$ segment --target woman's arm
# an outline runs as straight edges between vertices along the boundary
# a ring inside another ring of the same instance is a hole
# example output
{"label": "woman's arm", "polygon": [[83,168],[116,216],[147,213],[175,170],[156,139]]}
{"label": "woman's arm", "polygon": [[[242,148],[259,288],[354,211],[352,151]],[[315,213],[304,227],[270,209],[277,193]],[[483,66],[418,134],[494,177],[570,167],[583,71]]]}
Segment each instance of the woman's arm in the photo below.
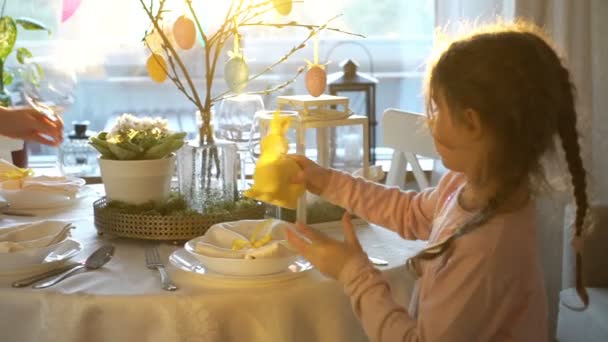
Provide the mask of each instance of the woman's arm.
{"label": "woman's arm", "polygon": [[0,135],[18,139],[34,141],[47,145],[56,146],[62,142],[63,136],[63,123],[60,118],[52,120],[43,114],[31,108],[21,107],[10,108],[0,107]]}

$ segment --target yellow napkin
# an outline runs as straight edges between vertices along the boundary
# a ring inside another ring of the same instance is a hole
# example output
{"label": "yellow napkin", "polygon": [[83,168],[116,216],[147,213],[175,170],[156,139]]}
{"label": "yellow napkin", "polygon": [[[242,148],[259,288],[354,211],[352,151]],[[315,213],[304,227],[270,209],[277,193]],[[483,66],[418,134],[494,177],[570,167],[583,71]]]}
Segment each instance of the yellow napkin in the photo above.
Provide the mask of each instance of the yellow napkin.
{"label": "yellow napkin", "polygon": [[296,174],[301,170],[298,164],[293,160],[287,157],[288,147],[288,142],[286,134],[290,124],[290,117],[281,117],[276,111],[271,121],[269,134],[261,139],[261,155],[256,164],[254,175],[254,183],[252,187],[243,194],[246,196],[264,202],[281,207],[292,209],[296,209],[298,198],[304,193],[305,189],[304,184],[292,184],[291,181]]}

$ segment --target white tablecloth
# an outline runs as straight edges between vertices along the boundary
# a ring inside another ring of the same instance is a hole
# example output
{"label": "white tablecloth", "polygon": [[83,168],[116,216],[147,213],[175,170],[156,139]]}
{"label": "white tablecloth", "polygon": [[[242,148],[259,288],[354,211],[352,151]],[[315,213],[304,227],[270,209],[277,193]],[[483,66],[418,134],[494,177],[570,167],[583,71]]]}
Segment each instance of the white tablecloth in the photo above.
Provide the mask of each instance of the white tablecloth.
{"label": "white tablecloth", "polygon": [[[75,259],[83,259],[101,244],[110,242],[116,245],[116,253],[112,260],[100,270],[78,274],[48,289],[12,288],[9,284],[21,276],[0,276],[0,342],[49,341],[164,341],[346,341],[350,342],[367,340],[339,283],[324,277],[315,270],[295,279],[270,284],[258,285],[248,282],[226,284],[209,281],[204,277],[176,269],[166,260],[171,252],[180,247],[165,243],[160,244],[159,250],[172,278],[179,288],[175,293],[161,290],[157,271],[147,269],[144,264],[144,247],[151,243],[106,236],[97,236],[93,221],[92,202],[99,196],[99,192],[81,200],[76,206],[63,210],[41,211],[36,218],[6,217],[0,218],[0,227],[33,220],[49,218],[70,220],[77,227],[72,234],[84,244],[84,249]],[[390,265],[383,268],[398,301],[406,306],[414,281],[403,267],[404,260],[421,247],[420,243],[403,241],[395,234],[384,229],[363,224],[356,228],[367,254],[388,260]],[[331,235],[341,236],[340,225],[336,223],[319,227]]]}

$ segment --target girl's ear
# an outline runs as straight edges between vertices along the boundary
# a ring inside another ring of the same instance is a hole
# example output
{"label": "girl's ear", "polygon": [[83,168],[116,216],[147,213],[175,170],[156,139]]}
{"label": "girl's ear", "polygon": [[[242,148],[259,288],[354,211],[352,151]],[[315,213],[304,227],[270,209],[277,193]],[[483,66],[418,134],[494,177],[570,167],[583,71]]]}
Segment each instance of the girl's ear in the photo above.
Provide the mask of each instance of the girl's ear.
{"label": "girl's ear", "polygon": [[483,130],[480,116],[478,112],[470,108],[464,110],[463,114],[465,127],[470,134],[471,138],[476,139],[480,139],[483,134]]}

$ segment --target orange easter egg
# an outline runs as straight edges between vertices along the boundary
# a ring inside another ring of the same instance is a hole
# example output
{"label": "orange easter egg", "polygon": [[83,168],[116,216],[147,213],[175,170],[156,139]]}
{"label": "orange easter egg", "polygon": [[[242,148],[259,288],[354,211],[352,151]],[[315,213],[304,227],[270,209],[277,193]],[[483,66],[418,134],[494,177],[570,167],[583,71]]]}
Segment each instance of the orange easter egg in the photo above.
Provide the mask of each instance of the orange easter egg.
{"label": "orange easter egg", "polygon": [[173,26],[173,35],[176,42],[178,46],[182,49],[187,50],[193,47],[196,40],[196,31],[194,22],[190,19],[182,15],[175,22]]}
{"label": "orange easter egg", "polygon": [[290,14],[290,13],[292,9],[292,0],[272,0],[274,6],[278,13],[285,16]]}
{"label": "orange easter egg", "polygon": [[153,54],[148,58],[146,66],[147,71],[151,79],[156,82],[161,83],[166,80],[167,76],[167,64],[163,56],[159,54]]}
{"label": "orange easter egg", "polygon": [[317,97],[323,94],[326,88],[327,79],[327,75],[325,69],[320,65],[313,65],[308,70],[305,77],[305,81],[306,87],[310,95]]}

